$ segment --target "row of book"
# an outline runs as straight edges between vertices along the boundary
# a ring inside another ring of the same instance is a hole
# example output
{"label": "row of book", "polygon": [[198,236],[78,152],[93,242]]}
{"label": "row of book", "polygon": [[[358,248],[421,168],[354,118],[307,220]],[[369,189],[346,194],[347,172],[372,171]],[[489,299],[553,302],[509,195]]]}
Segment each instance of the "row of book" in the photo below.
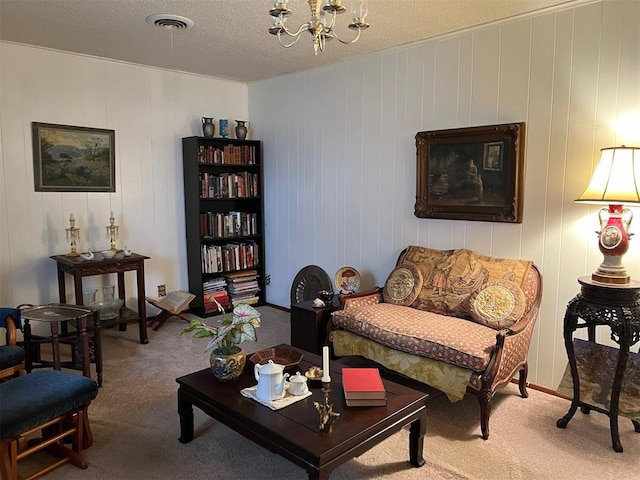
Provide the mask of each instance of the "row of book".
{"label": "row of book", "polygon": [[206,238],[221,238],[254,235],[259,234],[258,229],[258,217],[256,213],[252,213],[233,211],[227,213],[217,212],[206,212],[200,213],[200,229],[201,237]]}
{"label": "row of book", "polygon": [[217,301],[227,312],[241,303],[252,305],[259,303],[259,296],[260,288],[258,282],[258,274],[256,270],[248,270],[241,272],[235,272],[207,281],[203,283],[203,289],[204,307],[205,313],[214,313],[219,311]]}
{"label": "row of book", "polygon": [[378,368],[350,368],[344,367],[342,370],[342,381],[345,398],[347,406],[386,406],[387,402],[386,395],[386,391],[379,372]]}
{"label": "row of book", "polygon": [[202,245],[202,254],[201,258],[202,264],[202,273],[211,273],[228,272],[247,269],[259,265],[259,253],[258,244],[252,240],[238,242],[232,242],[222,245]]}
{"label": "row of book", "polygon": [[201,190],[200,193],[201,198],[238,198],[259,197],[258,177],[257,173],[244,172],[216,174],[210,174],[207,172],[199,172],[199,181]]}
{"label": "row of book", "polygon": [[203,164],[230,165],[252,165],[256,164],[255,146],[251,145],[235,145],[227,144],[221,148],[210,145],[200,145],[198,155],[198,161]]}

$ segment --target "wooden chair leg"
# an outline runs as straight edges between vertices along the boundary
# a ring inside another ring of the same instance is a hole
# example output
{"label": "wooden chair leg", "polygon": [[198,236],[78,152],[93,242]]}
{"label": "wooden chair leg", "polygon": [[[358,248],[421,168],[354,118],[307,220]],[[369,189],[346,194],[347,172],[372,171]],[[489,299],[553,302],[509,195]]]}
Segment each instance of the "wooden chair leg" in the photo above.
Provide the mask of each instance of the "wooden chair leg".
{"label": "wooden chair leg", "polygon": [[88,405],[83,408],[81,412],[78,413],[82,415],[83,436],[82,439],[83,443],[82,448],[86,449],[92,446],[93,442],[93,437],[90,425],[88,414]]}
{"label": "wooden chair leg", "polygon": [[489,420],[491,412],[491,404],[493,396],[493,392],[489,391],[482,391],[478,396],[480,407],[480,416],[482,436],[484,440],[487,440],[489,436]]}
{"label": "wooden chair leg", "polygon": [[520,393],[522,398],[528,398],[528,393],[526,388],[527,384],[528,369],[528,365],[526,362],[523,367],[520,369],[519,374],[519,387]]}
{"label": "wooden chair leg", "polygon": [[0,446],[0,472],[2,480],[17,480],[18,476],[17,466],[18,444],[17,439],[6,439],[1,441]]}

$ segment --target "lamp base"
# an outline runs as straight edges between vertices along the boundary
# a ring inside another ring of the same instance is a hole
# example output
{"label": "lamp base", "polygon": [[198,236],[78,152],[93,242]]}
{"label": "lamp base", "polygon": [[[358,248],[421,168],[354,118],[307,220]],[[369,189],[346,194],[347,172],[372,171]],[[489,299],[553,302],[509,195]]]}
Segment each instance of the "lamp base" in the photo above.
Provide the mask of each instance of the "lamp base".
{"label": "lamp base", "polygon": [[629,275],[616,275],[608,273],[604,273],[594,272],[591,277],[593,281],[597,281],[597,282],[609,284],[619,284],[617,285],[629,284],[631,280]]}

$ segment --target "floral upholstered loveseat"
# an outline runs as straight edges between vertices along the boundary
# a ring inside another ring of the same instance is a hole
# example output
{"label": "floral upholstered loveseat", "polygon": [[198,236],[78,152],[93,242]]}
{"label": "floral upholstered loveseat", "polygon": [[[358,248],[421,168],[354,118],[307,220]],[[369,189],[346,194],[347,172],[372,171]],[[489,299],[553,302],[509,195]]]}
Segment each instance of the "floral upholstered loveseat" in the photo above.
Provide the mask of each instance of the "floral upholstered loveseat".
{"label": "floral upholstered loveseat", "polygon": [[531,261],[494,258],[467,249],[439,250],[410,245],[400,255],[396,266],[387,279],[384,287],[369,292],[345,296],[341,300],[341,308],[332,314],[330,337],[334,353],[337,357],[355,355],[365,357],[401,374],[443,391],[451,401],[459,401],[467,393],[475,394],[480,401],[482,437],[488,439],[492,397],[497,389],[505,385],[519,372],[519,387],[521,395],[526,398],[527,354],[542,296],[542,277],[537,267]]}

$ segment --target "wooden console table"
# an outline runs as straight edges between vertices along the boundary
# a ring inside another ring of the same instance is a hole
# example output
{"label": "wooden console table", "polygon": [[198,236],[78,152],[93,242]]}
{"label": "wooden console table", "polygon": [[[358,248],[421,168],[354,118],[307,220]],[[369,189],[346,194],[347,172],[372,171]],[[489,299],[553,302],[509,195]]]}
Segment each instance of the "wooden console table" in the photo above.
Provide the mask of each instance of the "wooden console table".
{"label": "wooden console table", "polygon": [[96,252],[94,259],[88,260],[78,257],[69,257],[65,255],[57,255],[49,257],[57,262],[58,282],[60,303],[67,303],[66,298],[65,273],[72,275],[74,280],[75,304],[83,305],[83,294],[82,278],[86,276],[100,275],[117,273],[118,297],[126,302],[124,273],[130,271],[136,271],[137,287],[137,295],[138,311],[134,312],[125,306],[121,310],[120,317],[113,321],[101,322],[103,327],[108,326],[113,322],[119,324],[121,330],[126,330],[126,323],[137,322],[139,326],[139,333],[140,343],[148,344],[145,294],[144,261],[150,257],[134,253],[129,256],[124,256],[121,251],[111,259],[106,259]]}
{"label": "wooden console table", "polygon": [[[557,428],[565,428],[579,406],[585,414],[592,409],[609,416],[613,450],[617,452],[623,451],[619,436],[618,424],[619,400],[630,347],[640,340],[640,282],[634,281],[626,285],[606,284],[593,281],[590,277],[581,277],[577,280],[581,285],[581,292],[569,302],[564,319],[564,340],[569,362],[573,384],[573,399],[568,413],[557,421]],[[611,331],[611,339],[619,345],[615,372],[613,380],[609,410],[580,401],[580,381],[573,341],[573,333],[579,328],[587,328],[589,342],[595,342],[595,326],[608,326]],[[632,420],[636,432],[640,432],[640,422]]]}

